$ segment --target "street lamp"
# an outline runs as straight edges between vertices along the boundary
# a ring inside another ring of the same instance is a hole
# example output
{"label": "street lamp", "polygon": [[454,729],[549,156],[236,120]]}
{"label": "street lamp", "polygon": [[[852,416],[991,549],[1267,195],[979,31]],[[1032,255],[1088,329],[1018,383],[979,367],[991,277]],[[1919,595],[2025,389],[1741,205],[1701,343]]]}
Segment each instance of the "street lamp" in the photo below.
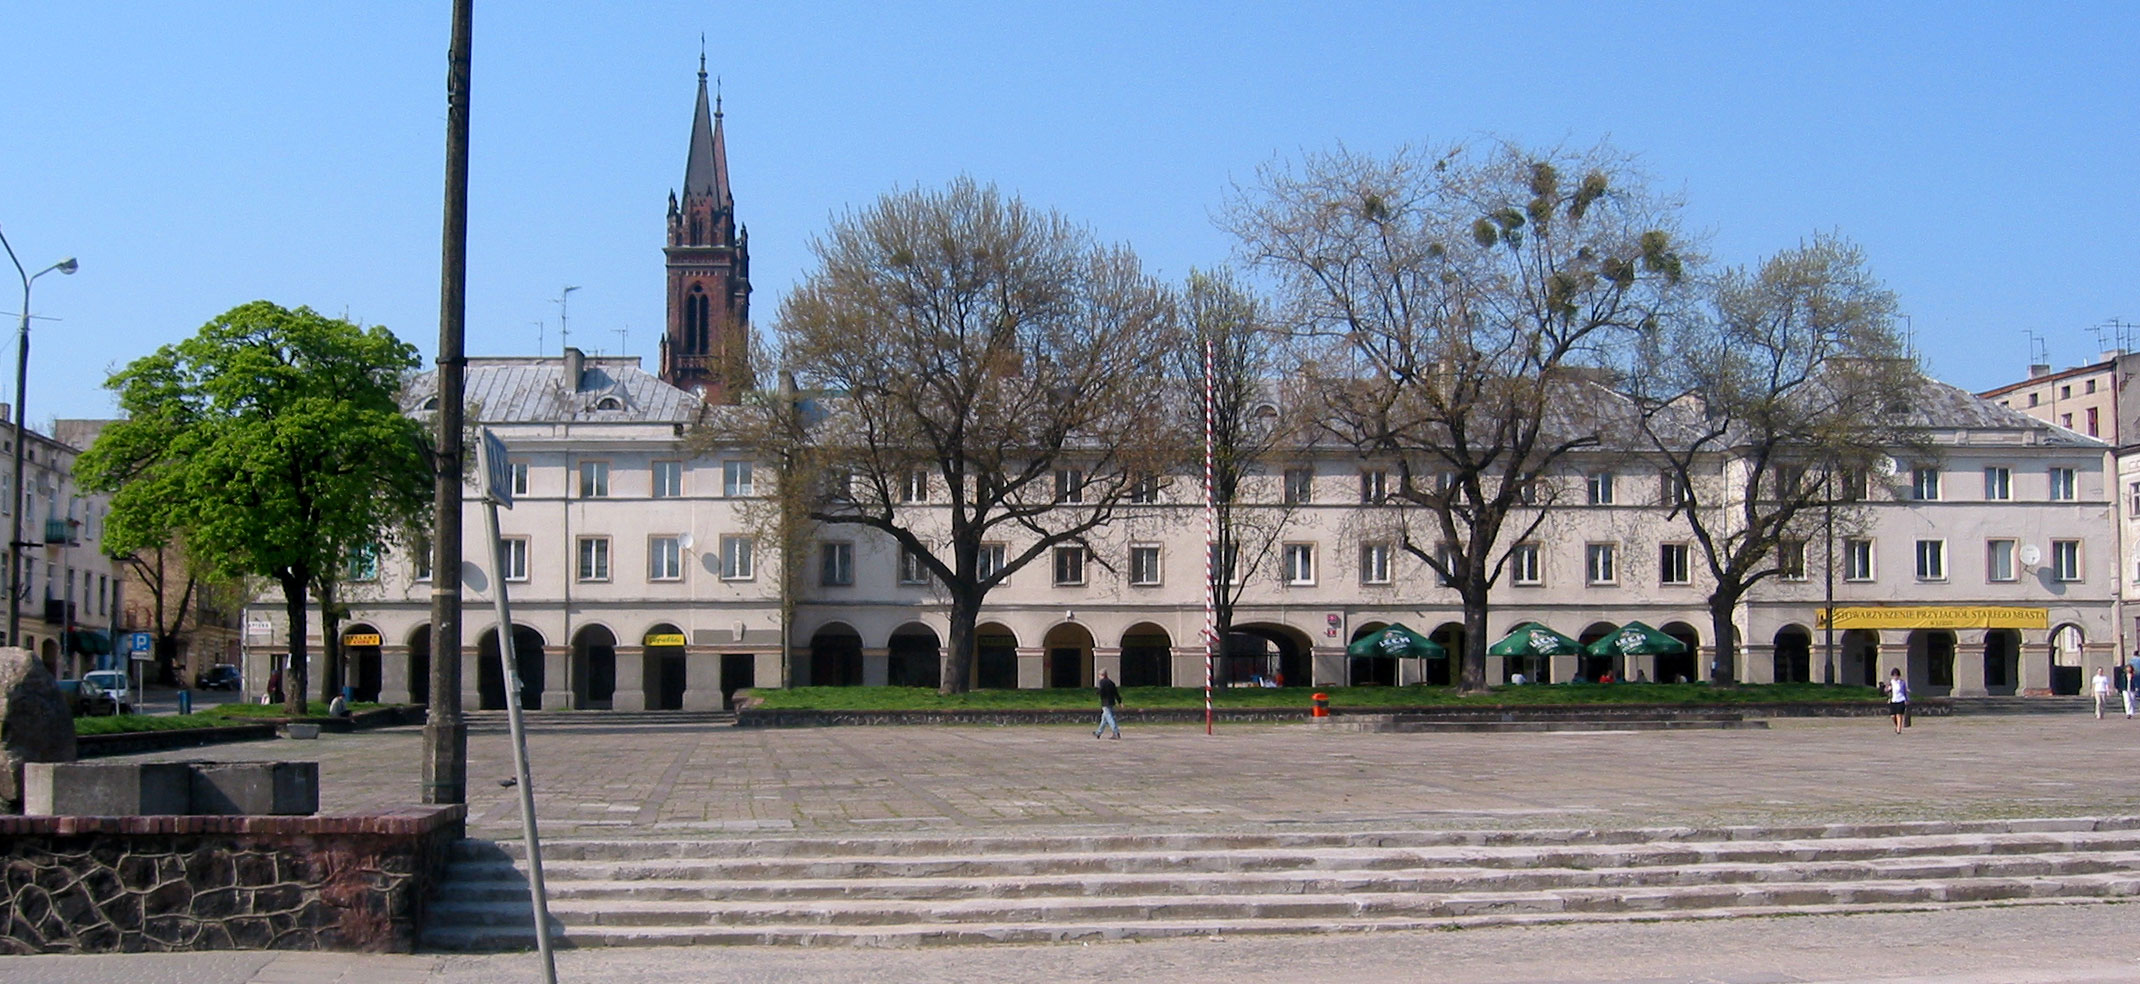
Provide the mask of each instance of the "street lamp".
{"label": "street lamp", "polygon": [[30,300],[31,285],[38,277],[56,270],[66,276],[77,272],[78,262],[72,257],[67,257],[33,274],[27,273],[4,236],[0,234],[0,248],[4,248],[18,272],[23,286],[23,298],[19,316],[16,400],[13,410],[13,439],[12,476],[9,492],[13,500],[9,505],[11,520],[11,533],[8,546],[8,616],[5,644],[21,647],[20,610],[23,593],[23,572],[21,554],[23,545],[22,513],[24,508],[23,483],[25,452],[25,417],[27,360],[29,352]]}

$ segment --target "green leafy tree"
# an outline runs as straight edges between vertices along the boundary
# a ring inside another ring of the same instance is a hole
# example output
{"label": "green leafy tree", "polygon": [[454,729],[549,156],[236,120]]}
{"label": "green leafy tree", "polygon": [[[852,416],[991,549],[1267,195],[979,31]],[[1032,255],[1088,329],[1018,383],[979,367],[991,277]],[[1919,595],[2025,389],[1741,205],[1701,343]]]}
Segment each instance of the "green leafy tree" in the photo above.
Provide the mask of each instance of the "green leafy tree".
{"label": "green leafy tree", "polygon": [[232,309],[205,324],[195,336],[138,359],[109,379],[126,419],[107,427],[76,463],[84,486],[113,494],[105,545],[116,554],[156,549],[183,540],[192,556],[223,577],[269,577],[280,586],[287,611],[290,655],[284,690],[290,712],[301,713],[307,694],[307,596],[361,545],[395,542],[426,522],[433,473],[422,426],[399,411],[395,398],[405,375],[418,366],[417,352],[382,327],[365,328],[300,307],[293,310],[258,300]]}

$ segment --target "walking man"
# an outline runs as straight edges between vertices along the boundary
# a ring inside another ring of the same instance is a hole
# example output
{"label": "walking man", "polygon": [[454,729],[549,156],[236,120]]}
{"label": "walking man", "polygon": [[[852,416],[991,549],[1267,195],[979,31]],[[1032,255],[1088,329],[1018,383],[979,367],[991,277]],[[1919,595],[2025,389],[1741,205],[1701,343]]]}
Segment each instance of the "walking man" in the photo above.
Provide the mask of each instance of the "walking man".
{"label": "walking man", "polygon": [[2111,687],[2111,679],[2102,667],[2098,667],[2092,679],[2092,690],[2094,701],[2094,708],[2095,718],[2100,721],[2103,717],[2104,705],[2109,695]]}
{"label": "walking man", "polygon": [[1095,739],[1112,730],[1112,739],[1119,741],[1121,734],[1115,713],[1116,708],[1121,702],[1120,694],[1116,685],[1103,669],[1099,674],[1097,689],[1101,707],[1101,713],[1098,728],[1095,732]]}

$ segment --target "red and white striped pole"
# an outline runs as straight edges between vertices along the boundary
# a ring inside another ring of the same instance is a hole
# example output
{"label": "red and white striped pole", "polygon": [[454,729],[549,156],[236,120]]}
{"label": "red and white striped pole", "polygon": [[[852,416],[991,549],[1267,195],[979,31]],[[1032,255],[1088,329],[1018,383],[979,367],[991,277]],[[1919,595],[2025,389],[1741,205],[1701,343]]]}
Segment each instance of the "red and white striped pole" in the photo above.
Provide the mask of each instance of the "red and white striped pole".
{"label": "red and white striped pole", "polygon": [[1217,529],[1214,472],[1214,428],[1215,412],[1213,343],[1207,335],[1204,346],[1204,485],[1206,533],[1205,652],[1205,672],[1204,695],[1207,736],[1214,733],[1213,685],[1215,657],[1219,642],[1216,624],[1217,560]]}

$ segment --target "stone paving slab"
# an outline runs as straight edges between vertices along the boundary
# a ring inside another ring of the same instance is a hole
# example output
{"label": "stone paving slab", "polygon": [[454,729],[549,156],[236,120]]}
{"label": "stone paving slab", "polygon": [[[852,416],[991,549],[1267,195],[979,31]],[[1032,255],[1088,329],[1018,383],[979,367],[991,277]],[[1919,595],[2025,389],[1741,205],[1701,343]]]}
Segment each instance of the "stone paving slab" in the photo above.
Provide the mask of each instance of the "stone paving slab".
{"label": "stone paving slab", "polygon": [[[1649,826],[1662,824],[1791,823],[2140,813],[2140,781],[2131,780],[2130,750],[2140,743],[2140,723],[2072,715],[1977,716],[1922,720],[1899,736],[1881,719],[1786,719],[1763,731],[1674,731],[1424,735],[1333,732],[1296,724],[1235,725],[1208,737],[1195,725],[1132,729],[1123,741],[1094,740],[1079,726],[840,727],[786,730],[688,726],[546,729],[534,714],[528,739],[539,813],[547,836],[698,836],[902,832],[1012,833],[1122,826],[1137,829],[1311,828],[1318,825],[1460,828]],[[404,806],[418,795],[422,738],[414,727],[312,739],[240,744],[125,757],[142,761],[299,759],[320,761],[324,813]],[[470,827],[476,836],[518,837],[517,795],[497,781],[512,774],[507,738],[471,736]]]}

